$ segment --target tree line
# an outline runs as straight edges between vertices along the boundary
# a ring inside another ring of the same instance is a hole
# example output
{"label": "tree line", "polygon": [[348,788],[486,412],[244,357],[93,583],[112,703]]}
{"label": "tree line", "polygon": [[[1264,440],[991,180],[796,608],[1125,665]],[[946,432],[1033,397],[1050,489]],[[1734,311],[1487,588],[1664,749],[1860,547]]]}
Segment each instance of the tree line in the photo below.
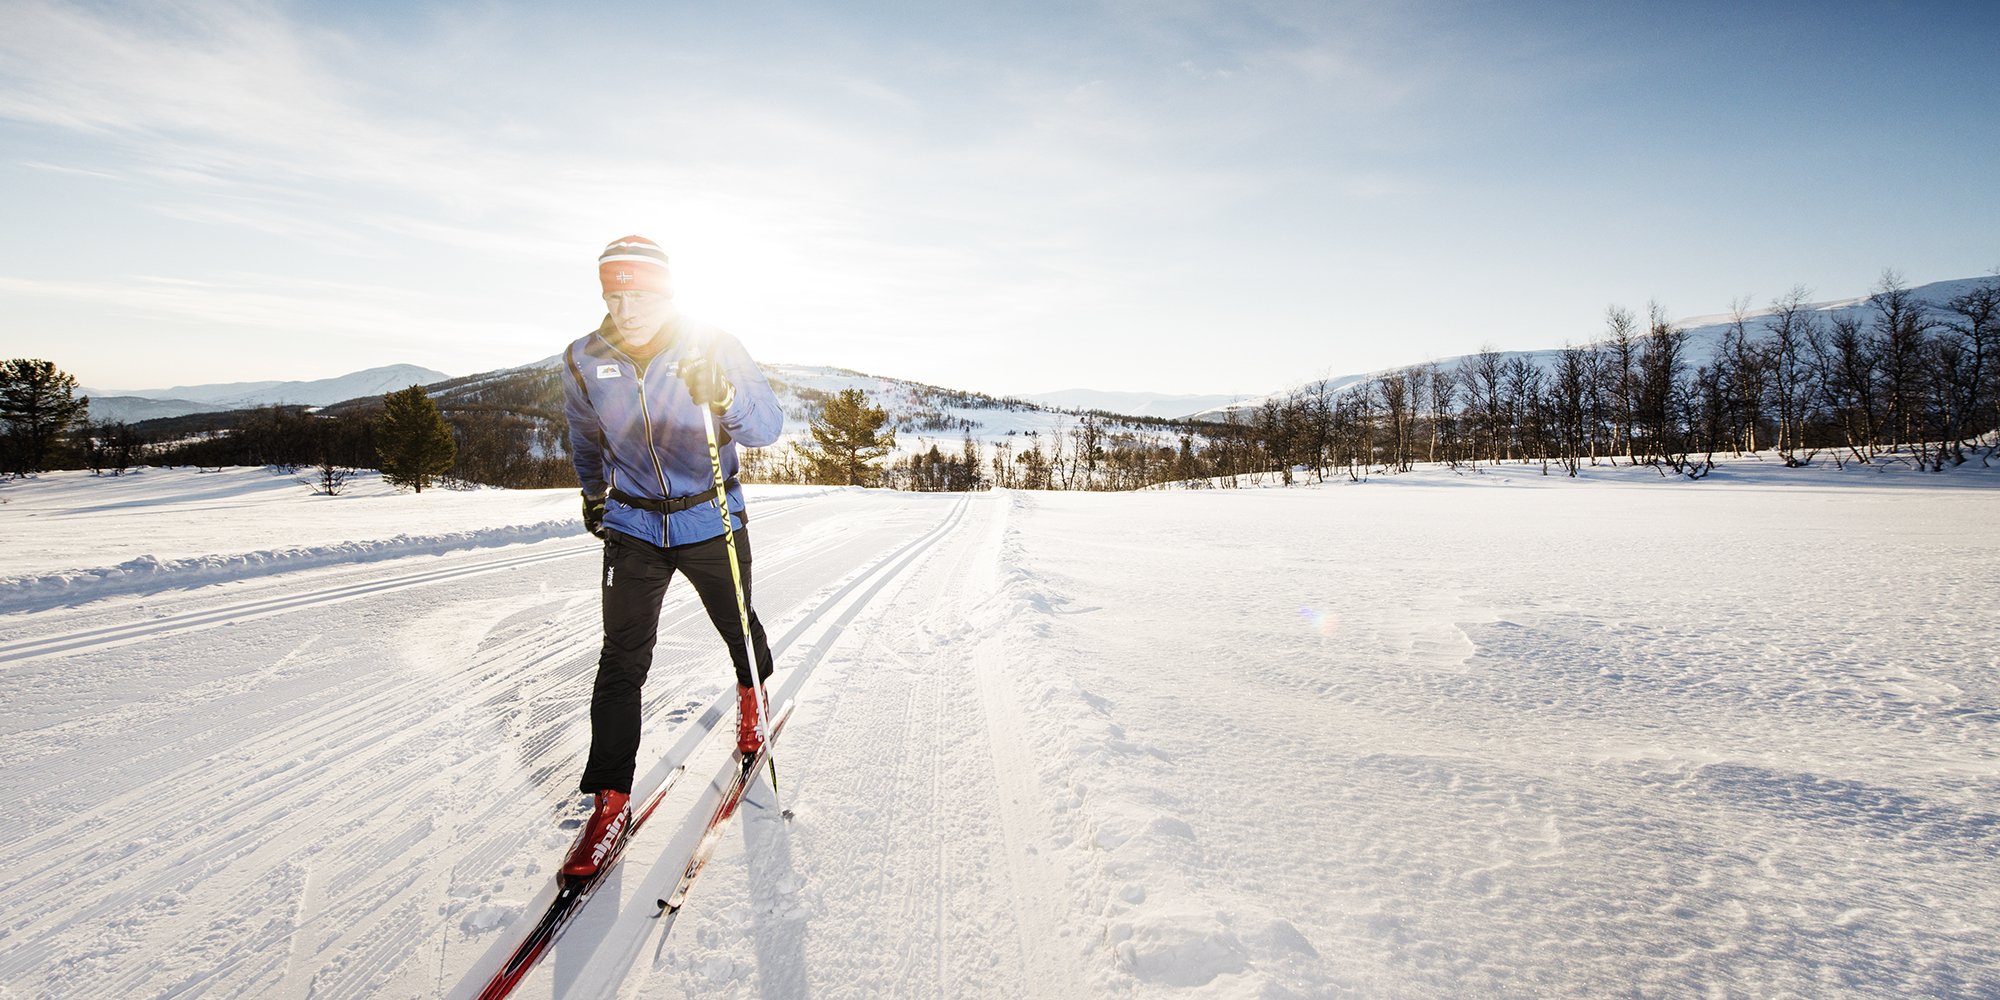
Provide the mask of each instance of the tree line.
{"label": "tree line", "polygon": [[56,469],[89,468],[93,473],[121,475],[138,464],[216,468],[232,465],[267,466],[295,472],[310,466],[314,478],[301,480],[319,492],[337,496],[359,468],[377,468],[390,484],[417,490],[454,481],[451,474],[459,465],[454,432],[425,390],[417,385],[381,396],[375,404],[340,412],[316,412],[304,406],[268,406],[227,414],[227,427],[213,426],[222,416],[209,414],[132,423],[91,421],[88,396],[78,395],[75,377],[41,358],[0,361],[0,465],[13,478]]}
{"label": "tree line", "polygon": [[[1754,320],[1739,302],[1712,355],[1696,361],[1686,337],[1655,303],[1643,320],[1624,307],[1609,308],[1602,341],[1556,350],[1546,362],[1487,349],[1451,365],[1427,364],[1391,371],[1350,386],[1323,381],[1266,402],[1206,438],[1206,470],[1216,475],[1325,476],[1407,471],[1420,461],[1459,467],[1510,462],[1536,464],[1572,475],[1599,463],[1646,465],[1697,479],[1709,473],[1718,455],[1769,451],[1789,467],[1816,461],[1873,463],[1887,456],[1932,471],[1995,455],[2000,415],[2000,280],[1984,280],[1938,306],[1921,301],[1890,271],[1860,310],[1824,314],[1808,307],[1806,290],[1795,287]],[[1235,436],[1233,455],[1216,455]]]}

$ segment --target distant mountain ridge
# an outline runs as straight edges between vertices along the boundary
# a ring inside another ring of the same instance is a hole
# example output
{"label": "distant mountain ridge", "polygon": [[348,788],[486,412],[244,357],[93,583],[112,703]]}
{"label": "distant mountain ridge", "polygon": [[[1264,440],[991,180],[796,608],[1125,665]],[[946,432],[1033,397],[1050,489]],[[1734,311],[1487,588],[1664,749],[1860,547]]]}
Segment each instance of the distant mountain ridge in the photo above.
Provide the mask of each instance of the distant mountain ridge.
{"label": "distant mountain ridge", "polygon": [[413,385],[427,385],[451,378],[444,373],[415,365],[400,364],[376,367],[336,377],[306,381],[260,381],[178,386],[160,389],[118,390],[83,389],[92,398],[92,418],[134,420],[280,404],[322,406],[359,397],[382,394]]}

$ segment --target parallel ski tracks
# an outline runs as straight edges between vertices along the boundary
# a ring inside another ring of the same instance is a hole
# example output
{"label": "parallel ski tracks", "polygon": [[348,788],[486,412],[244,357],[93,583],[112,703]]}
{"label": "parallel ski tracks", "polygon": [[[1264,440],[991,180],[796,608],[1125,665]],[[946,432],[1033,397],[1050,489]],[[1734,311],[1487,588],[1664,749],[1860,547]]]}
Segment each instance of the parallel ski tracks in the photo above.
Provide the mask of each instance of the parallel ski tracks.
{"label": "parallel ski tracks", "polygon": [[[175,993],[205,993],[225,970],[235,985],[279,982],[294,959],[289,945],[264,948],[268,934],[312,934],[300,959],[337,956],[320,974],[315,995],[365,992],[377,971],[409,960],[414,901],[384,905],[383,901],[425,890],[413,873],[436,869],[422,854],[446,823],[461,830],[497,830],[451,864],[452,884],[478,879],[545,832],[560,810],[552,785],[573,773],[581,747],[571,724],[586,701],[597,642],[595,603],[572,598],[556,620],[541,620],[483,645],[453,672],[426,678],[423,697],[411,698],[406,678],[385,677],[357,686],[316,687],[228,722],[227,733],[198,738],[215,750],[187,754],[187,732],[154,757],[169,768],[67,820],[32,829],[6,851],[21,865],[0,880],[0,896],[59,901],[34,919],[60,940],[86,928],[110,926],[148,900],[183,907],[192,878],[265,870],[249,908],[260,915],[284,908],[287,918],[231,943],[208,974],[174,986]],[[395,803],[399,786],[419,786],[433,775],[449,734],[504,721],[535,777],[482,811],[456,816],[443,806],[385,824],[379,808],[334,810],[330,803]],[[958,520],[963,500],[949,517],[839,582],[819,589],[774,623],[794,619],[773,649],[780,656],[817,626],[826,629],[805,658],[815,663],[861,606]],[[269,614],[596,551],[593,545],[577,551],[534,553],[179,616],[166,629],[184,631],[215,625],[227,616]],[[689,697],[716,680],[696,662],[721,659],[719,653],[672,652],[662,643],[647,718],[701,722],[705,697]],[[758,560],[761,595],[801,563],[835,550],[838,533],[806,532]],[[124,634],[100,628],[36,641],[67,640],[68,652],[162,635],[161,619]],[[68,751],[22,764],[48,768],[48,781],[29,784],[52,792],[92,766]],[[31,983],[47,950],[21,946],[0,957],[0,981]],[[662,616],[662,635],[698,623],[703,613],[689,589],[678,588]],[[140,966],[97,981],[117,993],[136,994],[161,986],[157,970]],[[332,842],[299,855],[293,830],[325,825],[334,820]],[[101,845],[60,866],[38,863],[65,843]],[[161,799],[160,790],[184,786],[232,790],[181,802]],[[306,877],[317,881],[320,907],[310,911],[274,878],[302,891]],[[185,842],[183,850],[131,852],[131,844]],[[308,736],[289,723],[304,706],[313,722]],[[218,822],[255,831],[253,836],[217,836]],[[17,937],[25,927],[12,920],[0,935]],[[56,653],[26,651],[11,645],[17,659]],[[175,720],[152,723],[168,736]],[[524,809],[542,819],[519,822]],[[144,817],[135,826],[118,817]]]}
{"label": "parallel ski tracks", "polygon": [[[786,665],[769,697],[771,704],[796,704],[799,693],[846,627],[892,582],[907,578],[907,571],[963,522],[970,500],[961,497],[942,521],[926,532],[864,568],[815,603],[814,609],[772,642],[773,657]],[[623,920],[607,936],[589,944],[590,958],[577,981],[562,984],[561,994],[596,995],[614,989],[653,932],[667,933],[672,921]],[[661,858],[680,858],[696,850],[712,803],[704,798],[684,819]],[[496,960],[510,952],[514,936],[500,938],[449,995],[473,996],[491,975]],[[649,900],[666,894],[671,887],[664,879],[680,876],[683,865],[663,864],[652,869],[638,890],[638,898]],[[666,773],[686,766],[688,753],[669,752],[634,787],[654,787]],[[821,631],[810,647],[789,663],[791,647],[817,626]],[[698,716],[711,722],[721,716],[721,695]],[[546,907],[552,888],[525,908],[530,916]],[[690,754],[699,741],[683,740]]]}
{"label": "parallel ski tracks", "polygon": [[[592,538],[546,551],[491,556],[443,567],[295,594],[253,600],[217,608],[207,608],[136,622],[105,626],[0,644],[0,664],[74,653],[224,625],[410,588],[461,580],[467,577],[601,552],[601,543]],[[758,508],[760,524],[798,509],[803,501],[767,509]]]}
{"label": "parallel ski tracks", "polygon": [[[522,630],[502,642],[487,643],[452,676],[438,675],[412,700],[406,678],[387,677],[355,687],[320,688],[229,722],[224,735],[197,737],[215,750],[152,755],[169,768],[69,819],[36,828],[10,845],[6,854],[25,864],[0,880],[0,896],[57,900],[56,935],[114,923],[140,900],[170,900],[178,907],[193,874],[302,866],[317,871],[331,905],[324,912],[295,914],[302,934],[308,921],[322,929],[319,951],[343,938],[373,942],[360,950],[409,948],[410,936],[373,933],[397,908],[382,909],[379,900],[409,892],[408,872],[423,870],[416,853],[448,813],[433,813],[380,827],[380,809],[329,813],[329,803],[392,802],[399,786],[418,786],[434,771],[454,709],[465,715],[470,705],[505,714],[509,703],[530,706],[522,715],[547,717],[527,726],[530,759],[556,752],[560,759],[536,764],[536,781],[499,799],[465,829],[497,828],[524,809],[549,817],[550,775],[570,776],[581,749],[572,723],[586,698],[598,640],[594,602],[573,601],[561,620]],[[688,694],[715,680],[695,667],[720,653],[661,655],[647,717],[684,717],[696,703]],[[808,533],[759,560],[761,594],[803,562],[824,555],[830,545]],[[26,782],[50,795],[78,774],[95,775],[97,767],[68,752],[23,763],[47,770],[47,779]],[[338,820],[334,843],[293,859],[286,857],[290,831],[330,819]],[[662,617],[663,636],[706,618],[690,590],[677,587]],[[37,949],[19,947],[0,957],[0,981],[25,982],[36,975]],[[479,566],[402,576],[369,584],[422,585],[501,568],[484,559]],[[515,829],[473,853],[502,858],[534,834]],[[322,988],[369,964],[361,953],[347,953],[321,982]],[[94,845],[68,865],[36,864],[64,843]],[[231,789],[220,796],[198,795],[186,804],[160,796],[162,788]],[[156,971],[140,968],[118,976],[116,993],[133,994]],[[186,850],[129,853],[131,844],[189,842]],[[498,561],[514,565],[580,554],[563,551]],[[307,596],[325,602],[350,598],[350,588],[332,588]],[[219,837],[211,830],[220,821],[256,834]],[[230,801],[249,807],[230,819],[218,817]],[[313,720],[308,736],[287,721],[296,716]],[[253,982],[282,970],[244,970]],[[567,703],[564,711],[538,712],[545,702]],[[356,892],[370,897],[367,907],[353,907]],[[46,927],[51,914],[42,910],[35,919]],[[24,928],[0,926],[0,937]],[[145,817],[136,826],[117,817]]]}
{"label": "parallel ski tracks", "polygon": [[[573,609],[557,627],[532,631],[481,650],[458,674],[471,680],[440,677],[432,688],[450,692],[452,702],[487,707],[554,697],[562,688],[577,688],[577,698],[584,697],[598,639],[593,607]],[[338,779],[361,773],[377,776],[367,787],[353,790],[354,801],[372,801],[371,794],[411,779],[430,765],[408,745],[424,719],[439,710],[434,702],[411,703],[402,678],[388,677],[349,695],[343,703],[323,707],[313,717],[308,759],[319,754],[315,748],[366,745],[364,761],[348,760]],[[229,742],[226,759],[253,763],[299,757],[299,733],[282,723],[295,709],[287,702],[232,721],[233,732],[258,734]],[[95,812],[140,810],[158,787],[204,786],[217,780],[218,760],[204,756],[149,781],[146,786],[103,804]],[[242,776],[245,791],[274,785],[279,800],[260,799],[271,808],[272,818],[286,816],[318,797],[318,781],[284,781],[281,774]],[[686,696],[685,686],[672,683],[684,662],[702,657],[663,657],[655,664],[662,676],[647,704],[648,715],[666,712],[669,700]],[[661,617],[661,633],[667,635],[705,616],[690,589],[674,590]],[[92,813],[41,830],[24,847],[32,854],[47,844],[78,838],[102,823]],[[531,722],[526,748],[532,759],[555,748],[559,731]],[[23,882],[48,873],[32,872],[17,881],[0,881],[0,894],[36,890]],[[771,560],[771,569],[781,573],[806,550],[794,548]],[[168,882],[183,862],[220,859],[183,855],[164,867]],[[374,732],[402,733],[400,738],[370,745],[365,737]],[[124,904],[109,899],[100,905],[108,913]],[[80,762],[67,761],[61,770],[76,773]],[[540,554],[533,562],[575,554]],[[431,574],[414,574],[422,582],[437,582]],[[553,763],[558,768],[570,762],[573,754]],[[493,813],[519,804],[495,804]],[[49,784],[59,785],[61,779],[52,773]],[[228,851],[227,840],[213,849]]]}

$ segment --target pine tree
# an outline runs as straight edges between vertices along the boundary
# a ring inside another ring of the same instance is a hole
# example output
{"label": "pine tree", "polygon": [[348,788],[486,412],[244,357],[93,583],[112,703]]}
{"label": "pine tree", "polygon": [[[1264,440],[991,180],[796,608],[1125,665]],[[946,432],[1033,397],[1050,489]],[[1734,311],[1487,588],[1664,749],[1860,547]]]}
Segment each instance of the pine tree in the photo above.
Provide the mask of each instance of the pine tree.
{"label": "pine tree", "polygon": [[421,386],[414,386],[383,396],[384,410],[379,422],[376,450],[385,480],[399,488],[409,486],[419,493],[452,467],[456,454],[456,446],[449,428],[437,407]]}
{"label": "pine tree", "polygon": [[892,450],[895,442],[894,431],[884,429],[888,417],[883,409],[869,405],[866,393],[851,387],[828,399],[811,420],[810,429],[814,445],[806,452],[813,482],[867,486],[879,485],[881,473],[873,464]]}
{"label": "pine tree", "polygon": [[77,379],[44,359],[13,359],[0,362],[0,423],[4,424],[7,471],[17,476],[46,469],[59,438],[87,415],[89,398],[76,396]]}

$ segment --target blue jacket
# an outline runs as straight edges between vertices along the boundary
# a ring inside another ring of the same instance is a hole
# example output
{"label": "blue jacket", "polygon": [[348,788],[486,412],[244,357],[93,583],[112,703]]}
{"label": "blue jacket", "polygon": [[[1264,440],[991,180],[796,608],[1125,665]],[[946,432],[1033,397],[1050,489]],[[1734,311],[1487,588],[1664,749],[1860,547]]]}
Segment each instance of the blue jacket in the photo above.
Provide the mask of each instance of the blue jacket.
{"label": "blue jacket", "polygon": [[[734,444],[760,448],[776,442],[783,428],[783,413],[764,375],[733,336],[681,316],[660,333],[669,341],[641,370],[634,360],[613,346],[614,329],[608,323],[572,343],[566,351],[565,411],[574,466],[583,491],[600,497],[613,487],[636,498],[665,499],[700,494],[714,485],[702,415],[679,375],[681,361],[696,352],[720,362],[735,392],[729,409],[718,417],[721,467],[728,482],[727,497],[737,530],[742,526],[743,497],[736,479],[739,466]],[[664,547],[704,541],[724,533],[721,517],[712,501],[669,515],[628,506],[608,499],[604,525]]]}

